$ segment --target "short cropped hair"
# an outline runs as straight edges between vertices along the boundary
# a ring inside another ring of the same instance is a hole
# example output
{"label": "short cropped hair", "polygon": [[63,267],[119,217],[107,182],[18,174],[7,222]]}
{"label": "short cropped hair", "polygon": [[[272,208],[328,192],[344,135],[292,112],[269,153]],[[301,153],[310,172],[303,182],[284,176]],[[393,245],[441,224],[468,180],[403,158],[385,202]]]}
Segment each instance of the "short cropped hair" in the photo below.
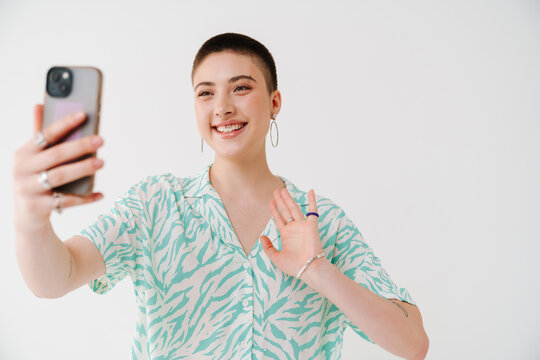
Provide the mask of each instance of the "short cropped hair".
{"label": "short cropped hair", "polygon": [[215,36],[207,40],[198,51],[194,59],[191,76],[192,82],[195,71],[198,67],[208,55],[225,51],[231,51],[239,54],[252,56],[264,75],[269,95],[277,89],[277,75],[275,62],[270,52],[263,44],[248,36],[236,33],[224,33]]}

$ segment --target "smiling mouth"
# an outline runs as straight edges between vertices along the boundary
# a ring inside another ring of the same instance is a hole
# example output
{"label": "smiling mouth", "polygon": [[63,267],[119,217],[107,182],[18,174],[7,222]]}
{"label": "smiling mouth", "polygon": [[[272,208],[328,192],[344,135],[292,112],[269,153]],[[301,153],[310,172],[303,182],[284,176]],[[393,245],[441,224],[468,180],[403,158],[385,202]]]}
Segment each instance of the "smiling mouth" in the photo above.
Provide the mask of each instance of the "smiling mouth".
{"label": "smiling mouth", "polygon": [[223,126],[213,127],[211,128],[214,129],[219,133],[224,134],[233,133],[237,131],[238,131],[248,125],[246,124],[248,123],[244,123],[240,124],[236,124]]}

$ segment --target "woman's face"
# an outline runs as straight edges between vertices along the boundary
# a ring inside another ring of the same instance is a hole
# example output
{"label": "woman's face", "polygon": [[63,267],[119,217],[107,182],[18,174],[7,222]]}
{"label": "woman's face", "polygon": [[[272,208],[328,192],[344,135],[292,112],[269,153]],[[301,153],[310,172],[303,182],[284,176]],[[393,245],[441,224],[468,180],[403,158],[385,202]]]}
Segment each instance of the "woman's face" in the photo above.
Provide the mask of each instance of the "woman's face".
{"label": "woman's face", "polygon": [[214,149],[218,155],[227,157],[242,158],[255,156],[264,151],[265,139],[269,126],[271,116],[279,112],[281,101],[280,93],[277,89],[270,95],[267,90],[265,79],[262,72],[249,55],[243,55],[229,51],[209,54],[198,67],[195,72],[193,78],[195,111],[198,129],[204,141]]}

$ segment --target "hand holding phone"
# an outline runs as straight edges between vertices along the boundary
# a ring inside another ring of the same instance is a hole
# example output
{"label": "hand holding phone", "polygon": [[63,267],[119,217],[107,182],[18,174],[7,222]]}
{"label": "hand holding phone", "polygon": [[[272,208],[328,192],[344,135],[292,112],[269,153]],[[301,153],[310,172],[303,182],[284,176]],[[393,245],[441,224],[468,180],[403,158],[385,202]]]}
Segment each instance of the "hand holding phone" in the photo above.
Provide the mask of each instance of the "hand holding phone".
{"label": "hand holding phone", "polygon": [[[101,93],[101,75],[99,82],[91,92],[87,86],[93,82],[76,77],[73,79],[71,88],[63,86],[63,81],[56,81],[57,90],[62,91],[66,96],[53,99],[54,88],[51,94],[47,83],[46,106],[36,105],[34,111],[34,135],[40,130],[48,145],[44,147],[39,145],[35,139],[30,139],[15,152],[13,171],[16,227],[26,231],[42,228],[49,220],[51,211],[56,207],[56,200],[52,193],[62,191],[62,207],[65,208],[99,200],[103,197],[101,193],[92,193],[94,175],[97,170],[103,167],[103,161],[95,157],[97,150],[103,143],[103,139],[97,134],[99,114],[99,100]],[[40,175],[46,171],[48,184],[53,188],[47,189],[40,181]],[[55,76],[50,70],[48,76],[52,81]],[[83,109],[73,109],[74,105]],[[77,87],[83,87],[82,92]],[[86,112],[91,107],[91,113]]]}
{"label": "hand holding phone", "polygon": [[[37,145],[34,139],[30,139],[16,151],[13,171],[15,210],[15,222],[17,227],[30,230],[39,228],[48,221],[51,212],[55,207],[55,200],[52,195],[52,191],[44,188],[38,179],[40,172],[46,169],[48,176],[48,181],[52,187],[56,187],[93,174],[99,169],[103,167],[103,160],[93,157],[70,163],[68,161],[79,158],[83,155],[95,153],[103,144],[102,138],[96,134],[73,141],[60,143],[43,149]],[[83,123],[86,119],[86,115],[79,116],[71,114],[43,129],[44,136],[48,141],[55,142],[64,137]],[[103,197],[101,193],[92,193],[88,195],[66,194],[61,195],[64,208],[96,201]],[[34,116],[35,132],[42,128],[43,110],[43,105],[35,105]]]}

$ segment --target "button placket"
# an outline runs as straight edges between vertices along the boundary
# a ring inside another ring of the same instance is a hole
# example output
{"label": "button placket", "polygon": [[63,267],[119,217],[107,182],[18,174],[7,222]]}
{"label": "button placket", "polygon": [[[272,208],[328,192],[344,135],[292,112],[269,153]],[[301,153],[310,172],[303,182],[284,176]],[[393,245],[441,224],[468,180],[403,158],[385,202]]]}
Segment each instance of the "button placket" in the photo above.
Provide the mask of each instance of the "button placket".
{"label": "button placket", "polygon": [[253,296],[253,276],[251,268],[251,264],[249,262],[245,262],[243,265],[244,269],[246,269],[247,274],[246,275],[249,285],[250,283],[249,292],[244,293],[244,297],[245,297],[242,301],[242,305],[245,309],[246,310],[252,314],[252,309],[248,309],[246,308],[248,307],[250,303],[249,299]]}
{"label": "button placket", "polygon": [[248,290],[244,294],[241,302],[244,312],[247,316],[246,320],[248,321],[250,329],[246,335],[246,339],[242,340],[239,345],[242,350],[245,350],[251,347],[251,341],[253,334],[253,309],[250,305],[253,294],[253,286],[254,288],[253,279],[253,270],[252,265],[250,261],[245,261],[242,265],[246,272],[245,274],[246,280],[249,285],[245,290]]}

